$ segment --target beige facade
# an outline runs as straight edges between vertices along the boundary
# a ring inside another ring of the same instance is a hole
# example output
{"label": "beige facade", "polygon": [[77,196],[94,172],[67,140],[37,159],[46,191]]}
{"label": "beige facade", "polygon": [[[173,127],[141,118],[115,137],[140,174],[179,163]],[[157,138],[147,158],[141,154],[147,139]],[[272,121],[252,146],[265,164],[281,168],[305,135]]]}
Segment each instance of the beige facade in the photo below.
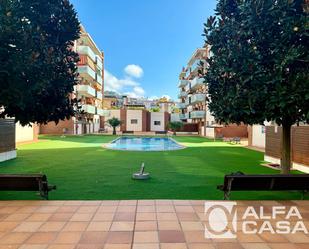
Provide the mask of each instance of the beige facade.
{"label": "beige facade", "polygon": [[22,126],[18,121],[15,125],[15,140],[16,144],[22,143],[33,142],[38,140],[39,127],[35,124],[31,124],[31,126]]}

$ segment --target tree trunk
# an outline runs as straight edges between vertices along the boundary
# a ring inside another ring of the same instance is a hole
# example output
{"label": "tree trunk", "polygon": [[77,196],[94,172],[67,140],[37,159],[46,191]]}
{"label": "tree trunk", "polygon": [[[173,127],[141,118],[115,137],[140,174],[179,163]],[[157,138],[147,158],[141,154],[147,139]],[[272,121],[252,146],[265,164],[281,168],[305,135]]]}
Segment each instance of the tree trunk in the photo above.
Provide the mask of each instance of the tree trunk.
{"label": "tree trunk", "polygon": [[291,125],[289,124],[282,124],[282,135],[281,154],[281,173],[284,174],[288,174],[290,173],[291,165]]}
{"label": "tree trunk", "polygon": [[116,135],[116,127],[113,127],[113,135]]}

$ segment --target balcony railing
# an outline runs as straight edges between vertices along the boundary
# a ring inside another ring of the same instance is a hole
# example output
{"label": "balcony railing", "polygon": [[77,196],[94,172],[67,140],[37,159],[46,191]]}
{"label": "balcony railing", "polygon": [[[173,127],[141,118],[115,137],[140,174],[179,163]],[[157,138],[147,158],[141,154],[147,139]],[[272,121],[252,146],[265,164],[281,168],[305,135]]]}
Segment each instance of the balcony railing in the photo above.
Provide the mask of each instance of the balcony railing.
{"label": "balcony railing", "polygon": [[191,103],[193,104],[201,102],[205,102],[206,96],[206,94],[202,94],[202,93],[200,94],[196,94],[192,95],[191,99]]}
{"label": "balcony railing", "polygon": [[97,90],[96,97],[100,100],[104,99],[103,98],[102,93],[98,91]]}
{"label": "balcony railing", "polygon": [[78,95],[80,95],[88,97],[95,97],[96,95],[96,90],[90,86],[88,85],[76,85],[74,88]]}
{"label": "balcony railing", "polygon": [[183,120],[187,119],[186,114],[179,114],[179,118],[182,120]]}
{"label": "balcony railing", "polygon": [[98,74],[96,74],[96,80],[101,86],[103,83],[102,77]]}
{"label": "balcony railing", "polygon": [[187,86],[187,83],[188,85],[190,81],[188,80],[180,80],[178,86],[179,88],[183,88],[183,87]]}
{"label": "balcony railing", "polygon": [[197,118],[205,118],[205,111],[192,111],[190,114],[190,116],[192,119]]}
{"label": "balcony railing", "polygon": [[88,104],[84,104],[83,106],[82,104],[82,110],[86,113],[92,114],[96,114],[96,107]]}
{"label": "balcony railing", "polygon": [[110,115],[110,111],[108,110],[104,110],[100,108],[97,109],[97,114],[101,116],[109,117]]}
{"label": "balcony railing", "polygon": [[187,103],[179,103],[178,106],[180,109],[185,109],[187,105],[185,104]]}
{"label": "balcony railing", "polygon": [[84,77],[89,80],[96,80],[96,75],[95,71],[90,68],[89,66],[84,65],[82,66],[78,66],[78,71],[81,76]]}
{"label": "balcony railing", "polygon": [[97,56],[89,46],[77,46],[77,53],[84,55],[86,55],[90,57],[93,62],[96,62],[96,56]]}
{"label": "balcony railing", "polygon": [[198,88],[204,85],[204,78],[199,78],[197,77],[193,79],[191,83],[191,87],[193,90]]}
{"label": "balcony railing", "polygon": [[183,98],[187,96],[187,93],[185,91],[181,91],[178,95],[179,98]]}
{"label": "balcony railing", "polygon": [[96,61],[95,61],[99,69],[102,70],[103,68],[103,63],[101,59],[97,54],[96,57]]}

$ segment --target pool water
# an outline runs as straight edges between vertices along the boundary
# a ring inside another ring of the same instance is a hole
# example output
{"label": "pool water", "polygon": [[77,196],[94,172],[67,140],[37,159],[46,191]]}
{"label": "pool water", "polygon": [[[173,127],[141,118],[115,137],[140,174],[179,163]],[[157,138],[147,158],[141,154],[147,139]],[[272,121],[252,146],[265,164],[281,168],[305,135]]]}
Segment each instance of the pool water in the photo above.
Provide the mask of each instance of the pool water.
{"label": "pool water", "polygon": [[107,148],[112,149],[119,150],[140,151],[163,151],[176,150],[185,148],[173,140],[169,138],[164,138],[136,137],[122,137],[115,140],[106,146]]}

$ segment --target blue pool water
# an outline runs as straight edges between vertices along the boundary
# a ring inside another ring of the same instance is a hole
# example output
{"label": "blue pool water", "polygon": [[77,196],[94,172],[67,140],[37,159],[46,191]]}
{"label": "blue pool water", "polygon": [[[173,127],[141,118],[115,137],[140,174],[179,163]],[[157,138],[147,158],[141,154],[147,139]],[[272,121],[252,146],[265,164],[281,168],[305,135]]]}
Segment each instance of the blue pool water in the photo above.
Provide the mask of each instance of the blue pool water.
{"label": "blue pool water", "polygon": [[122,137],[120,138],[115,140],[111,143],[106,146],[108,148],[118,150],[144,151],[164,151],[175,150],[185,148],[169,138],[160,138],[138,137]]}

